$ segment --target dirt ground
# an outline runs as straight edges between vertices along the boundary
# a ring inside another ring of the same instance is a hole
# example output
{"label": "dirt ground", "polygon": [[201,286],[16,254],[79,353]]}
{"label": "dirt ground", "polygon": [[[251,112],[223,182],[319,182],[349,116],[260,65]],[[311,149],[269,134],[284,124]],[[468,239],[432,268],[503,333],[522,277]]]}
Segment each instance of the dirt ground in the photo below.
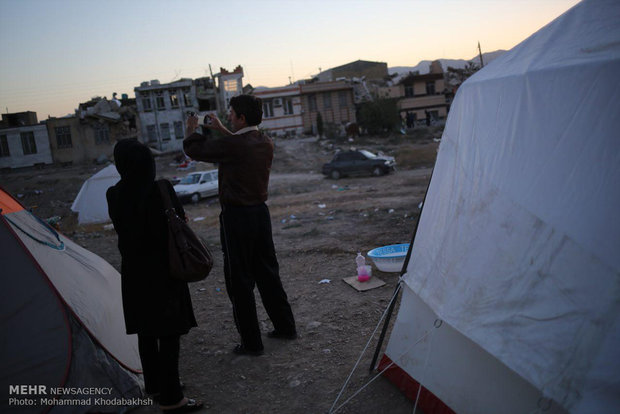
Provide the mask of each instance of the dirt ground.
{"label": "dirt ground", "polygon": [[[182,339],[180,368],[187,396],[204,401],[209,413],[327,413],[369,339],[388,303],[398,280],[398,273],[383,273],[373,266],[373,276],[385,281],[385,286],[360,293],[342,281],[344,277],[355,276],[355,258],[358,251],[365,253],[376,247],[410,241],[437,151],[441,128],[421,128],[406,136],[359,138],[355,141],[338,143],[312,138],[277,139],[268,205],[271,211],[275,245],[281,269],[281,277],[297,320],[299,338],[293,342],[264,338],[265,354],[259,357],[237,356],[230,352],[238,340],[224,281],[218,224],[219,205],[216,197],[185,206],[192,227],[205,239],[215,256],[215,267],[207,280],[189,285],[199,326]],[[79,226],[70,206],[84,180],[103,167],[91,165],[1,173],[2,185],[41,218],[60,217],[60,229],[66,235],[120,269],[120,256],[116,247],[116,234],[102,225]],[[397,171],[387,176],[327,179],[320,174],[321,165],[331,159],[335,148],[364,148],[396,156]],[[379,377],[337,412],[342,413],[412,413],[414,405],[383,377]],[[376,334],[337,406],[377,374],[368,370],[377,341]],[[157,158],[158,176],[169,178],[184,175],[173,167],[173,157],[169,155]],[[260,322],[263,333],[273,329],[257,295]],[[141,412],[156,412],[155,408],[144,408]],[[211,169],[210,164],[198,168]],[[326,278],[330,283],[318,283]]]}

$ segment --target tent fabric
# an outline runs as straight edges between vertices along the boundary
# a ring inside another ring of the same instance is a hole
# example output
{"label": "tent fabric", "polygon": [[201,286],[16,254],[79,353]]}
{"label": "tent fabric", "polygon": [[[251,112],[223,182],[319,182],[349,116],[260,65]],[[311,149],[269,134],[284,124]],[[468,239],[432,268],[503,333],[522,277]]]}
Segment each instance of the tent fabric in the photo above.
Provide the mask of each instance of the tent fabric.
{"label": "tent fabric", "polygon": [[[141,369],[136,335],[126,335],[122,310],[119,273],[104,260],[74,243],[63,235],[56,232],[25,209],[14,208],[15,212],[4,212],[0,218],[0,261],[3,269],[0,288],[2,293],[0,327],[4,335],[0,345],[0,386],[3,400],[7,405],[9,385],[44,385],[48,387],[108,387],[114,390],[105,397],[128,398],[141,397],[141,379],[136,375]],[[52,407],[48,412],[84,412],[94,409],[109,412],[127,410],[122,406],[105,407],[75,405]],[[14,200],[6,203],[12,196],[0,189],[0,200],[4,204],[20,205]],[[48,411],[48,407],[35,406],[18,409],[22,412],[35,412]]]}
{"label": "tent fabric", "polygon": [[[0,290],[2,294],[1,307],[3,339],[0,343],[0,378],[0,388],[6,393],[10,385],[21,384],[49,384],[49,386],[61,386],[65,381],[68,373],[71,355],[71,334],[68,317],[64,306],[46,280],[41,277],[39,269],[21,245],[17,243],[7,221],[0,219],[0,239],[3,275],[0,279]],[[45,343],[45,347],[37,346]]]}
{"label": "tent fabric", "polygon": [[[471,77],[459,88],[449,115],[412,252],[412,258],[403,279],[409,288],[443,321],[538,390],[542,398],[549,398],[569,412],[618,412],[620,406],[620,221],[618,217],[620,170],[620,80],[620,3],[614,0],[585,0]],[[394,354],[387,354],[405,370],[414,370]],[[437,396],[458,402],[454,390]],[[404,322],[391,336],[403,338]],[[472,412],[465,403],[457,412]],[[401,309],[398,319],[408,318]]]}
{"label": "tent fabric", "polygon": [[71,210],[78,213],[78,224],[101,223],[109,221],[106,196],[106,192],[108,188],[114,185],[120,180],[120,176],[117,171],[115,165],[111,164],[101,170],[86,180],[82,186],[71,207]]}
{"label": "tent fabric", "polygon": [[63,250],[52,249],[48,245],[60,245],[53,234],[44,226],[27,210],[9,215],[10,223],[31,255],[45,272],[54,288],[95,338],[122,363],[130,369],[138,371],[141,365],[137,351],[135,336],[126,335],[122,307],[120,280],[120,274],[108,263],[100,257],[76,244],[62,235],[61,240],[64,246]]}

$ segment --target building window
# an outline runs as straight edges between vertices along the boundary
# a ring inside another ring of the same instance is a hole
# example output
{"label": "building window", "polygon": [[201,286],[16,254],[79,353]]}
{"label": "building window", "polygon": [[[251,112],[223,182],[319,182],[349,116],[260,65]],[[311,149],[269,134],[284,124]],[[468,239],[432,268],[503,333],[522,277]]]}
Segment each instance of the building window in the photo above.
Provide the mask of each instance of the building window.
{"label": "building window", "polygon": [[235,79],[231,79],[233,80],[225,80],[224,83],[224,90],[227,92],[237,92],[238,86],[237,80]]}
{"label": "building window", "polygon": [[21,140],[22,144],[23,151],[23,155],[36,154],[37,152],[36,144],[33,131],[29,131],[20,133]]}
{"label": "building window", "polygon": [[308,96],[308,106],[310,111],[313,112],[317,111],[317,107],[316,96],[313,94],[309,95]]}
{"label": "building window", "polygon": [[175,121],[174,124],[174,130],[176,139],[183,139],[184,137],[183,125],[181,121]]}
{"label": "building window", "polygon": [[435,82],[433,81],[431,81],[426,83],[426,91],[427,95],[434,95],[435,93]]}
{"label": "building window", "polygon": [[187,107],[193,106],[192,105],[190,94],[190,90],[189,89],[185,89],[183,92],[184,104]]}
{"label": "building window", "polygon": [[7,136],[5,135],[0,135],[0,157],[9,157],[10,153],[8,145]]}
{"label": "building window", "polygon": [[95,125],[93,126],[95,138],[95,144],[97,145],[108,144],[110,143],[109,136],[109,129],[107,125],[105,124],[98,124],[100,125]]}
{"label": "building window", "polygon": [[331,97],[331,93],[329,92],[327,92],[323,94],[323,99],[324,109],[331,109],[332,107]]}
{"label": "building window", "polygon": [[293,114],[294,112],[292,99],[285,99],[283,103],[284,110],[284,114],[289,115]]}
{"label": "building window", "polygon": [[413,85],[406,85],[404,89],[405,89],[405,97],[413,97],[414,95],[414,90]]}
{"label": "building window", "polygon": [[147,128],[147,132],[148,142],[157,142],[157,138],[156,127],[155,125],[148,125]]}
{"label": "building window", "polygon": [[141,95],[143,110],[146,111],[151,111],[152,109],[150,97],[148,93],[144,92],[142,92]]}
{"label": "building window", "polygon": [[163,141],[169,141],[171,138],[170,132],[169,123],[162,123],[160,124],[160,128],[161,136]]}
{"label": "building window", "polygon": [[339,104],[341,108],[349,106],[348,105],[347,92],[345,91],[340,91],[339,94]]}
{"label": "building window", "polygon": [[165,108],[165,104],[163,94],[160,90],[160,92],[156,92],[156,105],[158,110],[164,110]]}
{"label": "building window", "polygon": [[266,118],[273,117],[273,100],[263,101],[263,116]]}
{"label": "building window", "polygon": [[179,106],[179,102],[178,97],[176,90],[170,90],[169,93],[170,99],[170,103],[172,108],[176,108]]}
{"label": "building window", "polygon": [[59,149],[72,148],[72,141],[70,127],[68,126],[64,126],[60,127],[55,127],[55,131],[57,143],[57,148]]}

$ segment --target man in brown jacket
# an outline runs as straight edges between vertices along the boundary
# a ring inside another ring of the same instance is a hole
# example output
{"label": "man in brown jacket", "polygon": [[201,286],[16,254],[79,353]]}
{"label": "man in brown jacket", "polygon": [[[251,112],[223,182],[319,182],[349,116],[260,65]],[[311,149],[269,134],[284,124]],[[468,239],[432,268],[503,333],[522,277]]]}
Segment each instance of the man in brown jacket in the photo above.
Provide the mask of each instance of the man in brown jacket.
{"label": "man in brown jacket", "polygon": [[196,160],[219,164],[219,198],[221,206],[220,221],[220,235],[224,258],[224,269],[227,292],[232,303],[235,323],[241,337],[241,343],[234,348],[233,353],[244,355],[263,355],[263,347],[256,309],[253,287],[257,286],[265,308],[275,328],[266,336],[283,339],[295,339],[297,335],[293,314],[279,276],[279,267],[272,238],[270,214],[266,204],[269,178],[273,158],[274,144],[269,137],[258,131],[258,126],[262,120],[262,103],[260,99],[249,95],[239,95],[230,100],[229,122],[233,131],[229,131],[215,115],[208,115],[204,126],[221,132],[224,136],[220,138],[213,138],[197,133],[198,118],[194,116],[188,118],[184,149],[187,155]]}

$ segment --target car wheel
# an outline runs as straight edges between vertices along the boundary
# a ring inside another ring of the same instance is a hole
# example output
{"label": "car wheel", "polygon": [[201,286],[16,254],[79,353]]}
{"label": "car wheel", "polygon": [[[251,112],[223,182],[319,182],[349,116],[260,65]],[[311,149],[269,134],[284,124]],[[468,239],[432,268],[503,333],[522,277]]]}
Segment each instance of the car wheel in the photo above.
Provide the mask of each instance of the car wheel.
{"label": "car wheel", "polygon": [[200,195],[197,193],[193,193],[195,194],[192,194],[191,198],[191,202],[193,203],[197,203],[200,199]]}
{"label": "car wheel", "polygon": [[330,177],[335,180],[339,179],[341,177],[341,173],[337,170],[332,170],[330,174]]}
{"label": "car wheel", "polygon": [[380,176],[384,174],[384,170],[380,167],[376,166],[378,167],[374,167],[372,171],[372,175],[376,176]]}

